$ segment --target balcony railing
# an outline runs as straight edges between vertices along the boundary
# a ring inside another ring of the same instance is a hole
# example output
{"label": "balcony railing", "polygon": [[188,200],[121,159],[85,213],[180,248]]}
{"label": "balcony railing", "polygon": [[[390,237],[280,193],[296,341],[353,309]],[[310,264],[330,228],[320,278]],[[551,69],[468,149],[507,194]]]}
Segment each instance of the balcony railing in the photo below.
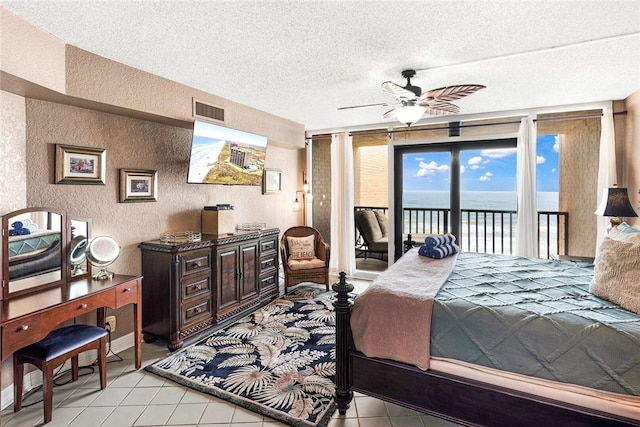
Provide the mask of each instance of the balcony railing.
{"label": "balcony railing", "polygon": [[[491,210],[461,209],[461,217],[460,234],[457,243],[463,251],[488,253],[515,254],[516,242],[516,236],[517,212],[508,210]],[[568,251],[568,212],[538,211],[538,257],[543,258],[549,258],[555,255],[566,255]],[[441,234],[449,232],[450,210],[442,208],[403,208],[403,236],[412,235],[412,239],[418,243],[428,234]],[[389,209],[382,207],[373,207],[357,206],[354,210],[371,209],[379,210],[385,213]],[[356,243],[359,243],[359,235],[356,229]]]}

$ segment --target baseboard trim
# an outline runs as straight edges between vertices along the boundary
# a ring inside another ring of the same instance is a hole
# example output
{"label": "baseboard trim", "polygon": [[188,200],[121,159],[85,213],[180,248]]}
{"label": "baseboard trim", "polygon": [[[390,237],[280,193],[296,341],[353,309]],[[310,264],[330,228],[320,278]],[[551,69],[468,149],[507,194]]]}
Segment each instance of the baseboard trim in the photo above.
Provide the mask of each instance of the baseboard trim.
{"label": "baseboard trim", "polygon": [[[134,341],[134,332],[128,334],[111,341],[110,352],[108,356],[112,353],[119,353],[133,347]],[[36,369],[24,375],[24,393],[26,393],[42,384],[42,375],[40,370]],[[0,403],[2,410],[13,405],[13,383],[2,389]],[[79,355],[79,365],[84,366],[92,363],[96,359],[96,355],[95,351],[88,351]],[[69,360],[63,366],[62,370],[70,369],[71,365]],[[12,366],[12,364],[7,365]]]}

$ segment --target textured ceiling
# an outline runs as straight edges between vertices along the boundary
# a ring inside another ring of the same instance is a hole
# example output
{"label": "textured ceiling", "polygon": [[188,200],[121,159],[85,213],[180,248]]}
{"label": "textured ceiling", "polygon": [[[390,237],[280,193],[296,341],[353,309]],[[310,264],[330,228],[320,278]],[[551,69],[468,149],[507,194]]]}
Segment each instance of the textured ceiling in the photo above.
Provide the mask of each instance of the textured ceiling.
{"label": "textured ceiling", "polygon": [[412,82],[425,90],[448,85],[469,83],[486,84],[487,88],[456,102],[463,114],[470,114],[623,99],[640,88],[640,0],[608,1],[532,1],[454,1],[434,0],[412,1],[247,1],[168,1],[62,0],[56,1],[0,0],[0,4],[69,44],[143,70],[304,124],[307,130],[337,129],[384,122],[381,115],[392,107],[377,107],[338,111],[338,107],[394,101],[380,90],[381,82],[391,80],[404,86],[400,71],[411,67],[419,72]]}

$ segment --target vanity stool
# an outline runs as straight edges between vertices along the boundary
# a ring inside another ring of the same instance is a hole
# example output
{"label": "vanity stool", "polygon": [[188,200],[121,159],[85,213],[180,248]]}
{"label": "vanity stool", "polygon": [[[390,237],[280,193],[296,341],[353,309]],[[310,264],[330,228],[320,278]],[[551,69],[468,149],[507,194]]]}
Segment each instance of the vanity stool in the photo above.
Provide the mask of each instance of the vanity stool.
{"label": "vanity stool", "polygon": [[70,358],[72,363],[72,381],[76,381],[78,377],[78,354],[94,348],[98,351],[98,361],[101,389],[106,388],[106,365],[107,331],[103,328],[95,326],[79,324],[75,324],[52,330],[44,339],[14,352],[14,413],[22,410],[22,403],[24,364],[29,363],[42,370],[44,413],[44,422],[49,423],[52,418],[52,402],[53,370]]}

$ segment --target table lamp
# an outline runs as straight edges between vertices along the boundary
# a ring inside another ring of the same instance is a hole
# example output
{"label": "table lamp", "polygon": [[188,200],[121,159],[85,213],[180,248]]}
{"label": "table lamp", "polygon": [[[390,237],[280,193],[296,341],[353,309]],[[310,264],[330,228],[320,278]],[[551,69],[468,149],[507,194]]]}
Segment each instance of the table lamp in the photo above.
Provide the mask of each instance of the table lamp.
{"label": "table lamp", "polygon": [[604,189],[602,198],[600,204],[595,212],[597,215],[610,217],[610,227],[617,227],[622,222],[621,217],[636,217],[638,216],[631,204],[628,195],[627,188],[619,188],[615,183],[613,187]]}

